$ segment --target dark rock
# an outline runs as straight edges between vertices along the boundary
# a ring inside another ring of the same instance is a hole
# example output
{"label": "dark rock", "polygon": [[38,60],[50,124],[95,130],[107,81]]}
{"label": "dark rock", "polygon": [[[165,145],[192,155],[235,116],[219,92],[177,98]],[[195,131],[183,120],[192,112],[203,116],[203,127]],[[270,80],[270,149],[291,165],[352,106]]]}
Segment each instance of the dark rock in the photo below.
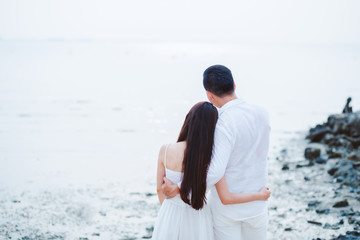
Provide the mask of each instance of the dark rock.
{"label": "dark rock", "polygon": [[158,194],[152,193],[146,193],[146,197],[149,197],[157,195]]}
{"label": "dark rock", "polygon": [[350,224],[354,224],[356,221],[357,220],[353,217],[349,217],[348,220],[349,225]]}
{"label": "dark rock", "polygon": [[337,178],[342,179],[342,184],[348,186],[352,186],[350,187],[357,188],[360,184],[360,169],[358,168],[356,162],[354,167],[354,162],[351,160],[345,159],[341,159],[341,160],[337,162],[333,168],[328,171],[328,173],[337,179]]}
{"label": "dark rock", "polygon": [[284,231],[290,231],[294,230],[290,227],[286,228],[285,227]]}
{"label": "dark rock", "polygon": [[324,227],[322,228],[327,229],[331,229],[336,230],[340,229],[340,227],[336,225],[332,225],[328,223],[325,223]]}
{"label": "dark rock", "polygon": [[335,158],[340,158],[344,157],[343,153],[334,151],[332,150],[330,150],[326,153],[328,154],[328,158],[332,159]]}
{"label": "dark rock", "polygon": [[332,132],[330,128],[327,126],[322,125],[318,125],[314,128],[311,128],[308,136],[306,137],[312,142],[320,142],[327,133],[331,133]]}
{"label": "dark rock", "polygon": [[330,209],[316,209],[316,213],[321,214],[328,214],[330,211]]}
{"label": "dark rock", "polygon": [[346,121],[343,121],[335,123],[335,126],[334,124],[332,131],[333,129],[333,133],[337,134],[335,135],[342,134],[348,135],[350,130],[348,125]]}
{"label": "dark rock", "polygon": [[333,139],[337,137],[335,135],[330,133],[326,133],[323,138],[322,141],[323,143],[328,144],[333,141],[335,140]]}
{"label": "dark rock", "polygon": [[354,223],[355,225],[360,226],[360,220],[355,220]]}
{"label": "dark rock", "polygon": [[306,176],[304,178],[305,181],[310,181],[310,178]]}
{"label": "dark rock", "polygon": [[357,154],[353,153],[350,154],[346,157],[350,160],[355,160],[353,161],[359,160],[359,158]]}
{"label": "dark rock", "polygon": [[330,159],[331,158],[343,158],[344,156],[345,155],[341,152],[337,152],[332,150],[328,150],[330,151],[327,151],[327,153]]}
{"label": "dark rock", "polygon": [[308,220],[307,222],[311,224],[318,225],[318,226],[322,226],[322,223],[316,221]]}
{"label": "dark rock", "polygon": [[325,164],[327,161],[328,160],[320,157],[319,157],[315,159],[315,162],[319,164]]}
{"label": "dark rock", "polygon": [[289,170],[289,168],[288,164],[283,164],[282,170],[285,171],[285,170]]}
{"label": "dark rock", "polygon": [[330,115],[326,123],[319,125],[318,124],[315,128],[311,128],[307,137],[312,142],[322,142],[330,146],[338,147],[343,146],[349,147],[349,143],[356,149],[360,144],[360,112],[356,112],[354,113],[340,114]]}
{"label": "dark rock", "polygon": [[350,141],[352,145],[355,149],[359,147],[360,145],[360,137],[356,137],[358,138],[351,138],[351,141]]}
{"label": "dark rock", "polygon": [[358,110],[358,112],[351,114],[348,115],[348,122],[350,126],[350,135],[353,137],[359,137],[360,135],[360,113]]}
{"label": "dark rock", "polygon": [[328,118],[326,125],[330,127],[332,130],[336,124],[340,122],[347,122],[347,115],[343,114],[333,114],[335,115],[330,115]]}
{"label": "dark rock", "polygon": [[312,201],[308,202],[308,207],[316,207],[322,202],[318,201]]}
{"label": "dark rock", "polygon": [[353,168],[357,169],[360,168],[360,163],[353,163]]}
{"label": "dark rock", "polygon": [[318,158],[316,157],[320,157],[320,154],[321,150],[317,148],[309,148],[311,147],[307,148],[306,147],[304,155],[306,159],[312,160]]}
{"label": "dark rock", "polygon": [[337,179],[336,177],[336,182],[339,183],[343,182],[344,181],[342,177],[338,177]]}
{"label": "dark rock", "polygon": [[340,212],[341,216],[353,216],[357,215],[355,216],[360,216],[360,212],[354,212],[353,209],[349,209],[351,210],[341,210]]}
{"label": "dark rock", "polygon": [[146,235],[141,238],[143,239],[151,239],[152,238],[152,234],[154,230],[154,227],[152,226],[147,228],[146,227],[147,234]]}
{"label": "dark rock", "polygon": [[345,198],[345,200],[337,202],[333,205],[334,208],[338,208],[345,207],[349,206],[349,204],[347,200]]}
{"label": "dark rock", "polygon": [[329,174],[333,176],[338,170],[339,169],[335,167],[328,170],[328,172]]}
{"label": "dark rock", "polygon": [[333,238],[330,240],[356,240],[360,239],[360,232],[354,231],[348,231],[347,230],[346,235],[344,235],[340,234],[337,238]]}
{"label": "dark rock", "polygon": [[342,219],[336,224],[341,225],[345,224],[344,223],[344,220]]}

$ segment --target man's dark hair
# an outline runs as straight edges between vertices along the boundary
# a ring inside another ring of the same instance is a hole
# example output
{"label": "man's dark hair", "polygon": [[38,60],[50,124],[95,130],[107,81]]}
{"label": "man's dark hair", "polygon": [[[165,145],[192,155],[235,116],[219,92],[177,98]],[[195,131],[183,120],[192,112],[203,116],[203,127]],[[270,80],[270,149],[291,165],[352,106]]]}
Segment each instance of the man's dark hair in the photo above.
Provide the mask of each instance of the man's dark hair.
{"label": "man's dark hair", "polygon": [[234,92],[234,83],[231,71],[226,67],[222,65],[213,65],[206,69],[203,74],[203,84],[205,89],[210,92],[216,95],[217,96],[222,97],[226,95],[228,95]]}

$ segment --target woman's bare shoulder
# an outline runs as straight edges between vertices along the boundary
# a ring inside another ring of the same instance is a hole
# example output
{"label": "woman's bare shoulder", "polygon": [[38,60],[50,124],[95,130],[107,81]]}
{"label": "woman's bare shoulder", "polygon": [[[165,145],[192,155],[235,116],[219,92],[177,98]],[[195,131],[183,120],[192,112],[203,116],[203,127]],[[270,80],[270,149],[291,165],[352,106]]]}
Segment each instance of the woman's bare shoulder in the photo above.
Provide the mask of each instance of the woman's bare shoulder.
{"label": "woman's bare shoulder", "polygon": [[166,159],[167,164],[167,168],[178,171],[181,171],[184,154],[186,147],[186,142],[178,142],[176,143],[170,144],[168,147],[166,155],[167,161]]}
{"label": "woman's bare shoulder", "polygon": [[165,152],[165,150],[168,144],[163,144],[160,148],[158,156],[158,161],[159,163],[163,163]]}

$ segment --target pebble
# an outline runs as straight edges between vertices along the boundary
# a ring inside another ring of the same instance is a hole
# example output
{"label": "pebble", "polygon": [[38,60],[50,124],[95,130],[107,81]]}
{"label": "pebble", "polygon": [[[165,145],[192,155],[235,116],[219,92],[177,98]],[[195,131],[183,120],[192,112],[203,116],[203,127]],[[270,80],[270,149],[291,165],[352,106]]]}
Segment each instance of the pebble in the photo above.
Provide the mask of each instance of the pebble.
{"label": "pebble", "polygon": [[321,214],[328,214],[330,211],[330,209],[316,209],[316,213]]}
{"label": "pebble", "polygon": [[337,238],[333,238],[332,240],[356,240],[360,239],[360,232],[356,231],[348,231],[347,230],[346,235],[344,235],[340,234]]}
{"label": "pebble", "polygon": [[338,170],[339,169],[335,167],[330,169],[329,168],[328,172],[332,177]]}
{"label": "pebble", "polygon": [[284,164],[282,168],[283,171],[288,170],[289,170],[289,168],[288,164]]}
{"label": "pebble", "polygon": [[321,164],[325,164],[327,161],[328,160],[320,157],[317,157],[315,160],[316,163]]}
{"label": "pebble", "polygon": [[306,221],[311,224],[318,225],[318,226],[322,226],[322,223],[320,222],[310,220]]}
{"label": "pebble", "polygon": [[320,157],[321,150],[317,148],[311,148],[309,147],[305,149],[305,151],[304,155],[306,159],[312,160],[317,158]]}
{"label": "pebble", "polygon": [[312,201],[308,202],[308,207],[316,207],[322,202],[318,201]]}
{"label": "pebble", "polygon": [[337,202],[333,205],[334,208],[338,208],[345,207],[349,206],[349,204],[347,200],[345,198],[345,200]]}

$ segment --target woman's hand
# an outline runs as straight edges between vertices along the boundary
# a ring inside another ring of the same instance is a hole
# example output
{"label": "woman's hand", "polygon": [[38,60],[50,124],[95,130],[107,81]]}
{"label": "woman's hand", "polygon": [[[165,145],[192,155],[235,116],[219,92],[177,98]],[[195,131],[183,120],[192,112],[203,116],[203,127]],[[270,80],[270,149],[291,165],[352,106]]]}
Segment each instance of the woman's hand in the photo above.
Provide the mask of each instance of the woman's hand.
{"label": "woman's hand", "polygon": [[259,199],[265,201],[270,197],[271,193],[271,192],[268,187],[264,187],[260,190],[259,195],[260,193],[260,198],[262,199]]}

